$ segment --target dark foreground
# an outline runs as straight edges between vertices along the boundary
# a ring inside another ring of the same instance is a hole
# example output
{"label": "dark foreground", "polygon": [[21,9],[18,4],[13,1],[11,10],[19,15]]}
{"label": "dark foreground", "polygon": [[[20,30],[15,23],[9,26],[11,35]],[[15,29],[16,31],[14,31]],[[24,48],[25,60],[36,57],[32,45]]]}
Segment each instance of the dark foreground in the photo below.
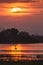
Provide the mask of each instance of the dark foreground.
{"label": "dark foreground", "polygon": [[34,60],[36,61],[0,61],[0,65],[43,65],[43,60],[37,60],[39,61]]}

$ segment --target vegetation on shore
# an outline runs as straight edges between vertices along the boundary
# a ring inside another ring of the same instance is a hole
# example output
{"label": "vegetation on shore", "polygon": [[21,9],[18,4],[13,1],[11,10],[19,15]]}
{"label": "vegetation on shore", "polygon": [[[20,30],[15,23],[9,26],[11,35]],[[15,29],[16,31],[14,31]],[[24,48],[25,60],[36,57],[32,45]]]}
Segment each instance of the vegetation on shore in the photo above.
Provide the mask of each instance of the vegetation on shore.
{"label": "vegetation on shore", "polygon": [[43,43],[43,36],[35,35],[31,35],[27,32],[23,31],[19,32],[17,29],[13,28],[9,29],[7,29],[0,32],[0,43],[8,43],[6,44],[11,43]]}
{"label": "vegetation on shore", "polygon": [[16,61],[18,62],[12,61],[0,61],[0,65],[7,65],[5,64],[10,65],[8,64],[15,65],[43,65],[43,61],[38,61],[34,60],[36,61]]}

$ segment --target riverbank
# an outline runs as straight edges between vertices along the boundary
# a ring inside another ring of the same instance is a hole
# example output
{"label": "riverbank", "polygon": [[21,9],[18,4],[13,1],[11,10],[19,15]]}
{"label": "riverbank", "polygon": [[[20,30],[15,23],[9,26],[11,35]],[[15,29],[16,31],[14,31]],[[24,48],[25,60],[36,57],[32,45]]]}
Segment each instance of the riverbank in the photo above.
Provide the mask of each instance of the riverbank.
{"label": "riverbank", "polygon": [[0,65],[7,65],[5,64],[10,65],[8,64],[13,65],[43,65],[43,60],[37,60],[39,61],[36,60],[34,61],[0,61]]}

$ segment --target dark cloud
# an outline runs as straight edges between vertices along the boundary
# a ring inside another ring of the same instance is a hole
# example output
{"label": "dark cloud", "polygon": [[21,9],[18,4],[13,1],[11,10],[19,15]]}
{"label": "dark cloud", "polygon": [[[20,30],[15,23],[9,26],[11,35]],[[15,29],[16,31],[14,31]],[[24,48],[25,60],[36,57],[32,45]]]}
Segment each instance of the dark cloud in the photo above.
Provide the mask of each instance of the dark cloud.
{"label": "dark cloud", "polygon": [[0,3],[5,3],[16,2],[18,0],[0,0]]}
{"label": "dark cloud", "polygon": [[8,3],[19,2],[25,2],[23,3],[28,2],[36,2],[36,0],[0,0],[0,3]]}

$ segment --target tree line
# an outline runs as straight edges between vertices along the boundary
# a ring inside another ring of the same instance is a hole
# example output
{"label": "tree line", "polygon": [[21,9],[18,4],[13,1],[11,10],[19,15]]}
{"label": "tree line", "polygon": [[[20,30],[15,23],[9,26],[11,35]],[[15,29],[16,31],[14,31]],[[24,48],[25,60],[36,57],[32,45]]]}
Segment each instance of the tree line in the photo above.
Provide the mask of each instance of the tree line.
{"label": "tree line", "polygon": [[13,28],[9,29],[7,29],[0,32],[0,43],[40,43],[41,42],[42,44],[43,40],[43,36],[39,36],[31,35],[27,32],[23,31],[19,32],[17,29]]}

